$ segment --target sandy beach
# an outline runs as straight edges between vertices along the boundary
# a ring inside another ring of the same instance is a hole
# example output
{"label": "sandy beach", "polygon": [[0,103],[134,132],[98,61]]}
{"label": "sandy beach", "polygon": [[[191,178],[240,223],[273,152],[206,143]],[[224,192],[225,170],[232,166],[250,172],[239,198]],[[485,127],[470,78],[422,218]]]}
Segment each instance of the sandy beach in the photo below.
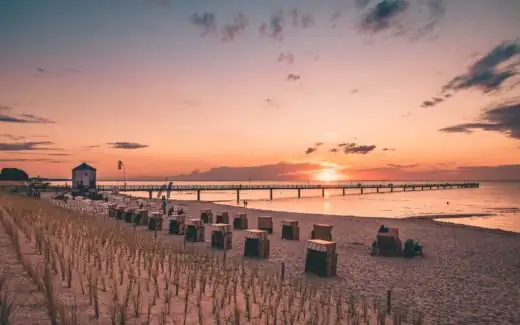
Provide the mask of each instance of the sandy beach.
{"label": "sandy beach", "polygon": [[[271,250],[269,260],[242,259],[245,231],[233,230],[233,248],[227,252],[227,257],[239,261],[244,261],[244,265],[280,273],[281,263],[285,264],[286,277],[303,279],[316,286],[333,287],[347,295],[361,296],[384,299],[388,290],[392,290],[394,308],[399,307],[424,313],[427,318],[426,324],[520,324],[520,285],[517,281],[520,277],[520,234],[444,223],[430,220],[416,220],[364,218],[324,215],[300,214],[257,210],[195,201],[170,201],[177,207],[182,207],[189,217],[199,218],[201,209],[212,209],[214,214],[225,211],[232,217],[239,212],[248,214],[250,228],[256,228],[258,216],[272,216],[274,225],[274,233],[269,235]],[[310,238],[310,233],[313,223],[327,223],[333,225],[333,240],[337,242],[338,262],[338,276],[331,278],[322,278],[304,274],[305,255],[305,240]],[[402,242],[409,238],[418,239],[424,247],[425,257],[411,259],[383,257],[373,257],[369,255],[369,246],[375,238],[377,230],[381,224],[399,229]],[[300,226],[300,241],[281,240],[281,221],[285,219],[298,219]],[[163,231],[157,235],[161,242],[182,244],[183,236],[168,235],[166,222]],[[208,242],[186,244],[200,250],[222,255],[221,251],[210,249]],[[132,230],[132,225],[112,219],[98,217],[98,222],[110,224],[117,223]],[[154,236],[144,226],[136,229],[145,236]],[[206,227],[206,240],[210,239],[211,227]],[[0,236],[6,236],[1,231]]]}

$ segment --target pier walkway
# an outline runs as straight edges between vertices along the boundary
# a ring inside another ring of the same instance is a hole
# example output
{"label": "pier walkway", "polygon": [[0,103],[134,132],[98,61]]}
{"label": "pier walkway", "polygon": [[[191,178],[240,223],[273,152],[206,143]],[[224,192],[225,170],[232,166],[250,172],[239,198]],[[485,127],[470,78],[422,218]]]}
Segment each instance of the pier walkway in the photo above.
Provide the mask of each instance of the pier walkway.
{"label": "pier walkway", "polygon": [[[101,185],[97,186],[97,190],[103,192],[111,192],[115,191],[124,192],[148,192],[151,199],[154,191],[160,193],[169,191],[180,192],[196,192],[198,201],[202,191],[236,191],[237,202],[240,201],[240,191],[259,191],[257,190],[269,191],[270,199],[273,200],[273,191],[280,190],[293,190],[297,191],[297,197],[300,198],[302,190],[321,190],[324,197],[326,190],[342,190],[342,194],[345,195],[346,190],[358,189],[362,195],[366,190],[374,190],[378,193],[400,191],[432,190],[445,189],[456,189],[479,188],[479,182],[458,182],[454,183],[422,183],[400,184],[350,184],[281,184],[263,185],[251,184],[201,185],[173,185],[169,186],[163,185],[139,185],[111,186]],[[49,187],[50,190],[61,191],[70,190],[70,187],[54,185]]]}

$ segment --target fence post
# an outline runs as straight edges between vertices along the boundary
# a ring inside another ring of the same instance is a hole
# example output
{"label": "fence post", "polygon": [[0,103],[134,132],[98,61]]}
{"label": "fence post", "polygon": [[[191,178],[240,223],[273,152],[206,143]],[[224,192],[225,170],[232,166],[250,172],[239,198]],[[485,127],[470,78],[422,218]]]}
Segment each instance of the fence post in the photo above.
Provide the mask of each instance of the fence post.
{"label": "fence post", "polygon": [[390,315],[391,313],[391,296],[392,292],[393,291],[389,290],[387,292],[387,305],[386,303],[387,314]]}
{"label": "fence post", "polygon": [[281,281],[284,281],[285,269],[285,264],[286,263],[282,262],[281,269]]}

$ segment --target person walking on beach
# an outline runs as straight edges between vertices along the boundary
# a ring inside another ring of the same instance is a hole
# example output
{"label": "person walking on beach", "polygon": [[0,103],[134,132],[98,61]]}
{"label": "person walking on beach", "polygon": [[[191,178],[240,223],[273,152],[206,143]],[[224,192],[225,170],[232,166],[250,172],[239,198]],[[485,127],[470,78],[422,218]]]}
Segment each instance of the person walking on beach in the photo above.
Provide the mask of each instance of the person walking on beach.
{"label": "person walking on beach", "polygon": [[247,209],[248,202],[249,201],[245,200],[243,201],[244,207],[246,207]]}

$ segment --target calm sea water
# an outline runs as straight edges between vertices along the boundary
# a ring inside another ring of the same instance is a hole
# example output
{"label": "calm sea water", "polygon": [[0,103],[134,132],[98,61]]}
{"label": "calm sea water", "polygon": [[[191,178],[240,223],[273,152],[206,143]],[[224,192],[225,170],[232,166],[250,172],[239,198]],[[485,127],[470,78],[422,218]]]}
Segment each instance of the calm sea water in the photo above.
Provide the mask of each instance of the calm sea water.
{"label": "calm sea water", "polygon": [[[301,190],[302,198],[298,199],[296,190],[273,191],[274,201],[269,201],[269,191],[240,191],[240,200],[248,200],[248,207],[252,208],[305,213],[311,213],[399,218],[422,215],[485,214],[495,214],[494,216],[446,219],[442,221],[520,232],[520,182],[481,182],[480,188],[472,189],[463,189],[384,193],[376,194],[374,190],[366,191],[362,196],[357,189],[347,190],[346,195],[342,196],[342,190],[330,190],[325,192],[325,197],[321,196],[321,190]],[[229,191],[209,191],[201,193],[201,200],[212,201],[219,203],[236,205],[236,193]],[[170,199],[195,200],[196,192],[172,192]],[[247,182],[174,182],[179,185],[186,184],[250,184]],[[127,181],[127,185],[152,184],[162,185],[166,182],[138,181]],[[296,184],[299,182],[253,182],[251,184]],[[148,198],[148,192],[129,192],[132,196]],[[99,182],[99,185],[115,185],[119,182]],[[361,182],[365,184],[382,182]]]}

